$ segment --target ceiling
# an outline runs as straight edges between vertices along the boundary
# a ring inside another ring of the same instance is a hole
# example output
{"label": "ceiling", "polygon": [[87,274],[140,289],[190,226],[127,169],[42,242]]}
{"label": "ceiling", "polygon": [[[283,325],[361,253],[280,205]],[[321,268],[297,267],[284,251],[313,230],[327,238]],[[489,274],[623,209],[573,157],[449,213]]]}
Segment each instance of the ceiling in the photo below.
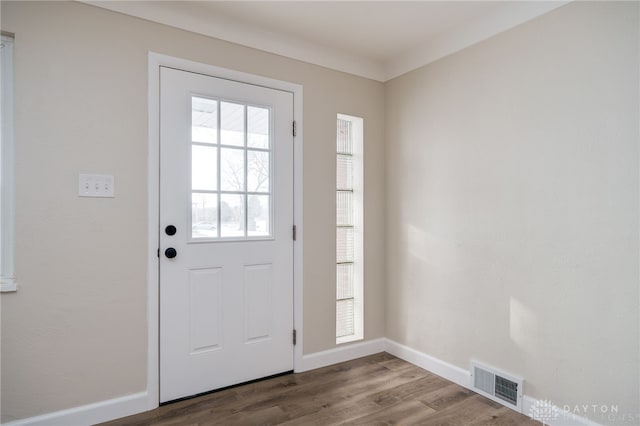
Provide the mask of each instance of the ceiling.
{"label": "ceiling", "polygon": [[376,80],[385,81],[424,65],[555,9],[568,1],[289,1],[87,1],[89,4],[281,55]]}

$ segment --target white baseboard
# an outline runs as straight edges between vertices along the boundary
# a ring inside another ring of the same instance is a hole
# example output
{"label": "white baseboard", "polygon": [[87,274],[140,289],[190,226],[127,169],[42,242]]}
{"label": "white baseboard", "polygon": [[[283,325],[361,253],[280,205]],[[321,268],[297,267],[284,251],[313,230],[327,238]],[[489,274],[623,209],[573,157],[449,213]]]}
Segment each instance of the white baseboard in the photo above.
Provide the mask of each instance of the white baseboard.
{"label": "white baseboard", "polygon": [[[470,372],[441,360],[389,339],[385,339],[387,352],[397,357],[427,370],[457,384],[466,388],[471,389],[470,377]],[[524,395],[522,405],[522,414],[532,417],[534,415],[536,406],[544,409],[540,417],[535,420],[543,421],[546,426],[602,426],[590,420],[564,410],[554,405],[547,401],[543,401]]]}
{"label": "white baseboard", "polygon": [[24,419],[3,423],[2,426],[85,426],[112,420],[143,412],[148,410],[148,395],[146,391],[138,393],[73,408]]}
{"label": "white baseboard", "polygon": [[386,351],[391,354],[397,357],[420,367],[457,384],[466,388],[470,388],[470,372],[441,360],[394,341],[386,338]]}
{"label": "white baseboard", "polygon": [[335,364],[386,351],[386,339],[382,338],[377,339],[350,344],[345,343],[335,348],[323,351],[305,355],[303,356],[301,365],[296,366],[295,373],[302,372]]}

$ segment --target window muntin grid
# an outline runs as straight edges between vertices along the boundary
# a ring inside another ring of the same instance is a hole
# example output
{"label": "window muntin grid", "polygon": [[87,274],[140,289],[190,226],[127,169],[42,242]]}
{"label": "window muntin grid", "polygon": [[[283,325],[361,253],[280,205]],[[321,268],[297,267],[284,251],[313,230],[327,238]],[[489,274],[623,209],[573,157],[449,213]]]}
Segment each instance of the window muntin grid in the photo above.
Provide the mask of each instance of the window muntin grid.
{"label": "window muntin grid", "polygon": [[191,99],[191,151],[190,162],[191,184],[191,241],[262,239],[273,238],[273,154],[271,112],[269,107],[252,105],[193,95]]}

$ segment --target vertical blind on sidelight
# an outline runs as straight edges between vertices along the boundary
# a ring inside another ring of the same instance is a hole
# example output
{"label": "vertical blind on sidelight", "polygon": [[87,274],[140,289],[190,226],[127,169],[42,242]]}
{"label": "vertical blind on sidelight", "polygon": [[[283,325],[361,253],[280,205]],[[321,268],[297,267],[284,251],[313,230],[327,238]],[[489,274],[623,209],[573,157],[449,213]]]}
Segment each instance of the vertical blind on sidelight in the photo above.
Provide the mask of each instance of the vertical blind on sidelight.
{"label": "vertical blind on sidelight", "polygon": [[354,189],[353,182],[354,156],[352,132],[352,122],[337,118],[337,161],[336,218],[337,227],[336,232],[336,270],[337,274],[336,309],[336,338],[353,335],[355,331],[354,267],[355,255],[354,198]]}

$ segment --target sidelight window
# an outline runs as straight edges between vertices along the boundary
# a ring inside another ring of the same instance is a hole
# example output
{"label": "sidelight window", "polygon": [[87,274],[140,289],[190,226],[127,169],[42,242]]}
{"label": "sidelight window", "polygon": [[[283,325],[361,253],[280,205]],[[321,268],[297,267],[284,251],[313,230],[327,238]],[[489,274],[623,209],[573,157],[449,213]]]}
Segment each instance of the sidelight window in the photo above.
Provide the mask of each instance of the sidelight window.
{"label": "sidelight window", "polygon": [[14,160],[13,123],[13,48],[14,42],[13,38],[2,35],[0,47],[0,123],[1,130],[0,135],[0,291],[16,291],[17,285],[14,270],[14,192],[13,181]]}
{"label": "sidelight window", "polygon": [[361,118],[338,114],[337,120],[336,179],[336,318],[336,343],[343,343],[363,339],[363,192],[363,119]]}

